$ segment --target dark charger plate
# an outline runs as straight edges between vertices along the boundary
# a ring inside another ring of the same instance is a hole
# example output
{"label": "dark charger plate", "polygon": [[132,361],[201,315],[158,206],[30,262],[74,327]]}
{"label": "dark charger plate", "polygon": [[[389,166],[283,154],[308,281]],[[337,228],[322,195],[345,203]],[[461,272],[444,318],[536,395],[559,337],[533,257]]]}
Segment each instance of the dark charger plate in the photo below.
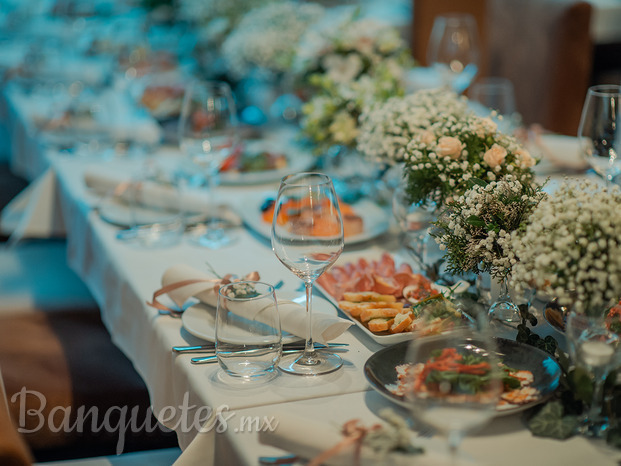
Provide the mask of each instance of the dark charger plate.
{"label": "dark charger plate", "polygon": [[[561,370],[557,362],[546,353],[532,346],[502,338],[495,338],[501,360],[509,367],[519,370],[528,370],[533,373],[534,379],[532,386],[538,389],[540,393],[539,398],[525,404],[516,406],[506,405],[498,409],[498,415],[512,414],[534,406],[548,399],[558,386]],[[365,364],[364,369],[365,376],[373,388],[382,395],[405,408],[409,408],[405,397],[394,394],[386,387],[398,385],[396,366],[405,363],[407,348],[410,342],[405,341],[380,350],[369,358]]]}

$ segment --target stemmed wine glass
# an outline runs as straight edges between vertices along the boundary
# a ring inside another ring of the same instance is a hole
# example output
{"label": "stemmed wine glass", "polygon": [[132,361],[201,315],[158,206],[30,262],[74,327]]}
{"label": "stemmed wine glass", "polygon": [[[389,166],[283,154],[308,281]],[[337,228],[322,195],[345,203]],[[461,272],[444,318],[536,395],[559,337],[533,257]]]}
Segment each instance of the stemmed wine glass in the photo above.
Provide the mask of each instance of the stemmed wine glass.
{"label": "stemmed wine glass", "polygon": [[450,85],[456,93],[461,93],[465,91],[478,73],[480,56],[479,43],[476,20],[471,14],[453,13],[452,14],[440,15],[435,18],[427,49],[427,63],[439,72],[443,85]]}
{"label": "stemmed wine glass", "polygon": [[[212,206],[215,210],[216,204],[213,200],[213,188],[217,184],[219,171],[224,161],[239,148],[238,122],[236,112],[236,107],[230,86],[226,83],[221,81],[193,81],[188,86],[185,92],[179,124],[179,140],[181,149],[191,164],[201,172],[202,181],[206,186]],[[231,236],[225,232],[221,222],[216,215],[210,215],[206,230],[193,238],[197,244],[214,249],[218,248],[231,242]],[[196,177],[187,177],[192,180]]]}
{"label": "stemmed wine glass", "polygon": [[312,325],[312,292],[313,282],[335,262],[342,252],[344,245],[344,233],[341,213],[337,197],[330,177],[321,173],[300,173],[284,177],[281,181],[275,205],[271,234],[272,248],[278,258],[287,268],[304,281],[306,292],[306,305],[307,335],[304,353],[285,356],[281,360],[279,368],[288,373],[303,375],[316,375],[328,373],[339,369],[342,365],[342,359],[337,355],[324,350],[316,351],[313,346]]}
{"label": "stemmed wine glass", "polygon": [[502,392],[502,385],[497,346],[485,328],[457,322],[455,326],[432,330],[423,326],[415,332],[406,354],[406,362],[410,365],[407,372],[405,397],[416,420],[435,429],[447,438],[453,464],[457,464],[458,448],[464,436],[486,424],[493,417]]}
{"label": "stemmed wine glass", "polygon": [[600,317],[592,317],[570,312],[567,321],[566,332],[569,345],[569,352],[575,364],[583,368],[593,380],[594,386],[591,403],[582,417],[579,432],[592,437],[603,437],[610,426],[610,422],[607,416],[602,413],[602,403],[604,383],[610,371],[618,368],[621,363],[621,337],[611,329],[612,318]]}
{"label": "stemmed wine glass", "polygon": [[581,150],[584,156],[593,169],[609,183],[613,183],[615,179],[621,172],[621,159],[619,158],[621,149],[621,85],[597,85],[589,88],[585,99],[578,131]]}

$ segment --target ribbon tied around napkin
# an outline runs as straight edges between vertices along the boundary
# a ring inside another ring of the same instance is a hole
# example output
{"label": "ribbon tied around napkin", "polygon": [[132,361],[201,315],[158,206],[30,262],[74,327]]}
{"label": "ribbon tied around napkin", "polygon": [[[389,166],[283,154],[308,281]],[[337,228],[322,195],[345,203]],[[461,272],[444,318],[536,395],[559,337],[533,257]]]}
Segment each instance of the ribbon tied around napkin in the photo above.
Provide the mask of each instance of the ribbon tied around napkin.
{"label": "ribbon tied around napkin", "polygon": [[[201,302],[213,307],[217,307],[219,287],[229,283],[242,280],[259,280],[259,272],[252,272],[239,279],[229,274],[222,278],[216,278],[187,265],[180,264],[169,267],[162,276],[162,287],[154,292],[152,300],[146,304],[161,310],[170,310],[157,299],[164,294],[168,295],[180,309],[192,298],[196,298]],[[351,326],[352,322],[333,315],[322,313],[314,313],[312,320],[312,333],[314,341],[324,344],[338,337]],[[306,338],[306,328],[305,307],[292,301],[280,300],[277,295],[278,308],[282,330],[302,338]],[[256,320],[261,320],[260,312],[255,315]]]}

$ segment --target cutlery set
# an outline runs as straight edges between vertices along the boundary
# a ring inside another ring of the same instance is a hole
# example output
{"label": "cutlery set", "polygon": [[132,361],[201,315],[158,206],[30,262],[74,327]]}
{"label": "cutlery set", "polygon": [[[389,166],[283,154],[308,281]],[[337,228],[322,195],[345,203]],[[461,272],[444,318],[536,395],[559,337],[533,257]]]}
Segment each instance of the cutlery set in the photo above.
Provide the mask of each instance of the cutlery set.
{"label": "cutlery set", "polygon": [[[215,354],[215,344],[213,343],[194,346],[175,346],[171,349],[174,353],[183,354],[195,354],[199,353],[204,354],[210,354],[209,356],[195,357],[191,359],[191,364],[207,364],[217,362],[217,357]],[[283,344],[283,354],[290,354],[304,351],[305,347],[305,343],[302,341]],[[319,350],[329,348],[333,350],[347,350],[348,344],[346,343],[333,343],[321,344],[315,343],[314,347]]]}

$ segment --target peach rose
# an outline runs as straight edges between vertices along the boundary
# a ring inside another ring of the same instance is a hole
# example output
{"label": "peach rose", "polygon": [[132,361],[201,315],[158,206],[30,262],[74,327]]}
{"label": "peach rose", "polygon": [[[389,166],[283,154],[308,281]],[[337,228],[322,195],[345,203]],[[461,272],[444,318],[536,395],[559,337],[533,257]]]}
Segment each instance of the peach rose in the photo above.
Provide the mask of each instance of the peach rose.
{"label": "peach rose", "polygon": [[494,144],[490,149],[486,151],[483,158],[486,163],[492,168],[499,166],[503,163],[507,154],[506,149],[501,146]]}
{"label": "peach rose", "polygon": [[527,150],[523,149],[518,149],[515,153],[517,163],[520,168],[524,169],[529,168],[534,166],[536,162],[534,158],[530,154]]}
{"label": "peach rose", "polygon": [[435,137],[434,133],[428,130],[422,130],[418,135],[418,139],[423,143],[428,145],[435,141]]}
{"label": "peach rose", "polygon": [[453,159],[457,159],[460,157],[461,153],[465,146],[460,140],[454,137],[441,137],[438,142],[437,153],[443,156],[448,156]]}

